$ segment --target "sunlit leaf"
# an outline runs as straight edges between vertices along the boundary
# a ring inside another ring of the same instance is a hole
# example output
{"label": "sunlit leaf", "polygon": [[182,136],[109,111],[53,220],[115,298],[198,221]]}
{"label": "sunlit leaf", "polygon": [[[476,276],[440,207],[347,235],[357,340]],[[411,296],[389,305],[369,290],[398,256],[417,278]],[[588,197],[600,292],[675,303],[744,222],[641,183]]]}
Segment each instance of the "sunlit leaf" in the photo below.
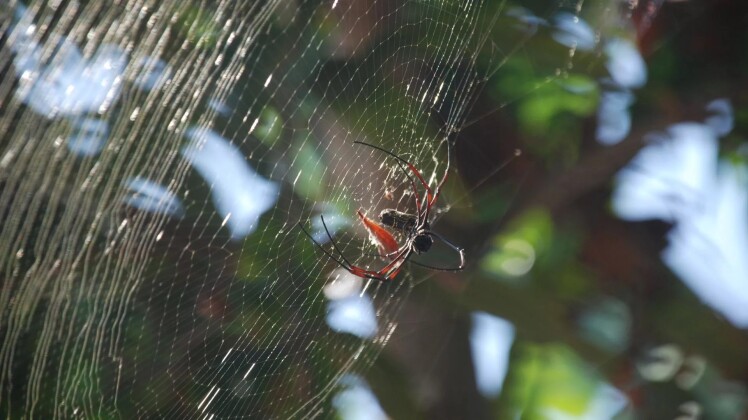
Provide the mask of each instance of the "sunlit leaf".
{"label": "sunlit leaf", "polygon": [[512,277],[521,276],[529,272],[533,267],[536,261],[548,248],[553,238],[553,224],[547,212],[540,210],[533,210],[526,213],[512,223],[512,227],[498,236],[493,241],[493,248],[484,258],[482,264],[483,269],[500,276],[508,276]]}

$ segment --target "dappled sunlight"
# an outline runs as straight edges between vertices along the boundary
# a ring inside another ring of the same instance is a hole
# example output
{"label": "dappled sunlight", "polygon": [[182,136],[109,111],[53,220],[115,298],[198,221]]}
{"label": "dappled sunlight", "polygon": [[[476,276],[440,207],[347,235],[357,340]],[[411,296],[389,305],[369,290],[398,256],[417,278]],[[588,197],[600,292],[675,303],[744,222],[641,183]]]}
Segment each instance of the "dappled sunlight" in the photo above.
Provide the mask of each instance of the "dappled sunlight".
{"label": "dappled sunlight", "polygon": [[118,98],[121,91],[122,77],[127,60],[124,51],[118,47],[105,45],[100,48],[95,56],[86,60],[77,46],[67,39],[61,39],[58,46],[52,47],[57,51],[54,62],[47,64],[41,64],[39,56],[43,53],[35,43],[25,44],[17,49],[20,57],[17,61],[21,84],[17,92],[19,98],[41,114],[51,118],[59,115],[74,116],[89,112],[105,112]]}
{"label": "dappled sunlight", "polygon": [[124,199],[124,203],[135,208],[152,213],[160,213],[179,218],[183,217],[185,211],[181,200],[177,197],[164,186],[149,180],[139,177],[135,177],[127,181],[128,194]]}
{"label": "dappled sunlight", "polygon": [[668,128],[667,134],[651,134],[649,144],[617,176],[617,185],[612,198],[613,208],[617,215],[627,220],[643,220],[657,218],[669,221],[676,221],[682,212],[700,208],[707,205],[705,198],[716,174],[718,145],[714,132],[706,125],[695,123],[681,123]]}
{"label": "dappled sunlight", "polygon": [[586,365],[577,355],[563,345],[550,344],[546,345],[523,345],[518,348],[514,363],[514,375],[510,374],[506,385],[508,397],[514,409],[504,414],[508,417],[540,418],[564,420],[571,419],[600,420],[613,419],[630,404],[627,397],[619,390],[599,378],[591,367]]}
{"label": "dappled sunlight", "polygon": [[606,41],[604,49],[607,60],[605,64],[609,76],[601,80],[602,89],[597,114],[597,125],[595,138],[602,144],[610,146],[622,141],[630,132],[632,124],[632,119],[630,107],[635,101],[633,90],[641,88],[645,85],[648,75],[648,70],[643,58],[636,45],[626,39],[616,37]]}
{"label": "dappled sunlight", "polygon": [[109,135],[109,126],[105,121],[91,118],[73,119],[74,130],[67,142],[68,149],[75,154],[81,156],[94,156],[99,154],[105,145]]}
{"label": "dappled sunlight", "polygon": [[370,339],[374,337],[378,331],[378,327],[377,320],[373,303],[371,299],[368,295],[355,295],[344,298],[329,300],[326,321],[332,330],[343,333],[349,333],[361,338]]}
{"label": "dappled sunlight", "polygon": [[326,419],[355,420],[411,419],[738,419],[748,414],[748,156],[746,106],[741,94],[748,68],[742,52],[748,3],[704,0],[639,2],[439,0],[136,1],[14,0],[0,6],[0,280],[0,418]]}
{"label": "dappled sunlight", "polygon": [[503,319],[484,312],[476,312],[471,315],[472,327],[470,337],[471,351],[477,387],[481,394],[487,398],[493,398],[499,395],[509,367],[509,357],[512,344],[514,340],[515,330],[511,323]]}
{"label": "dappled sunlight", "polygon": [[599,106],[597,112],[597,117],[596,139],[601,143],[607,145],[615,144],[622,140],[629,134],[632,123],[629,107],[633,103],[634,97],[628,90],[606,90],[601,93]]}
{"label": "dappled sunlight", "polygon": [[620,217],[630,220],[660,219],[673,223],[674,227],[668,236],[669,245],[662,254],[663,261],[705,302],[719,311],[737,326],[748,328],[748,261],[745,257],[748,253],[748,171],[744,165],[717,160],[718,138],[726,134],[732,126],[729,102],[711,102],[708,109],[716,114],[707,120],[707,124],[693,123],[681,123],[669,127],[666,136],[653,137],[651,141],[618,177],[618,184],[613,197],[613,208]]}
{"label": "dappled sunlight", "polygon": [[553,17],[554,31],[552,36],[557,42],[567,47],[574,49],[578,49],[582,51],[589,51],[593,49],[597,42],[597,36],[587,22],[576,15],[564,12],[558,14]]}
{"label": "dappled sunlight", "polygon": [[669,236],[670,246],[664,251],[662,256],[667,265],[702,299],[736,325],[748,329],[748,244],[748,167],[724,163],[720,167],[712,186],[707,184],[702,201],[697,205],[680,213],[673,230]]}
{"label": "dappled sunlight", "polygon": [[201,175],[210,186],[214,204],[231,232],[232,238],[238,240],[250,234],[257,229],[260,216],[272,207],[278,197],[279,188],[277,184],[262,177],[250,166],[239,150],[226,139],[211,130],[192,128],[187,132],[187,136],[191,141],[190,145],[182,149],[182,154]]}
{"label": "dappled sunlight", "polygon": [[646,83],[648,75],[648,71],[645,63],[637,47],[631,41],[620,38],[614,38],[607,41],[605,45],[605,52],[608,59],[606,63],[606,67],[613,82],[624,88],[636,89],[641,87]]}
{"label": "dappled sunlight", "polygon": [[364,339],[371,339],[377,334],[379,327],[372,298],[363,290],[363,279],[352,274],[342,268],[338,268],[333,272],[331,281],[323,287],[323,292],[327,299],[327,311],[326,322],[332,330],[341,333],[348,333]]}
{"label": "dappled sunlight", "polygon": [[336,409],[340,420],[384,420],[389,418],[385,413],[373,393],[364,380],[360,376],[353,374],[348,374],[340,378],[339,385],[342,389],[333,397],[333,405]]}
{"label": "dappled sunlight", "polygon": [[705,120],[705,124],[711,127],[717,136],[723,136],[729,134],[733,129],[735,122],[735,118],[733,106],[729,100],[724,98],[716,99],[707,104],[706,109],[710,115]]}
{"label": "dappled sunlight", "polygon": [[532,268],[535,262],[536,254],[532,245],[528,242],[521,239],[509,239],[502,245],[506,253],[507,257],[501,264],[500,269],[510,276],[521,276],[528,273]]}
{"label": "dappled sunlight", "polygon": [[597,387],[588,404],[585,411],[578,413],[569,413],[561,409],[549,407],[541,411],[547,420],[595,420],[616,419],[626,405],[627,401],[624,395],[619,391],[613,387],[607,384],[601,383]]}
{"label": "dappled sunlight", "polygon": [[544,253],[549,249],[553,240],[553,225],[547,213],[541,210],[536,209],[527,212],[512,223],[512,228],[497,236],[493,242],[494,246],[482,261],[482,267],[487,271],[500,277],[504,277],[508,280],[514,278],[521,278],[529,273],[535,266],[538,259],[543,257]]}

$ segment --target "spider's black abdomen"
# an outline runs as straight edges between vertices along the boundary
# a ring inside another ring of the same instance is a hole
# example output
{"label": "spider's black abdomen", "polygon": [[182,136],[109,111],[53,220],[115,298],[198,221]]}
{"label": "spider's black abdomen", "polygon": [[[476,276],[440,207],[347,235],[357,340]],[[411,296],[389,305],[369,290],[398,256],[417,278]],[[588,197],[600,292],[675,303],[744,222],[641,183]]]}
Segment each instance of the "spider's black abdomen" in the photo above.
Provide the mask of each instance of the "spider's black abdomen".
{"label": "spider's black abdomen", "polygon": [[419,254],[427,252],[433,244],[433,239],[430,234],[422,233],[414,237],[413,243],[413,247],[416,253]]}
{"label": "spider's black abdomen", "polygon": [[382,224],[403,232],[410,232],[416,227],[417,217],[414,215],[398,211],[394,209],[385,209],[380,213],[379,217]]}

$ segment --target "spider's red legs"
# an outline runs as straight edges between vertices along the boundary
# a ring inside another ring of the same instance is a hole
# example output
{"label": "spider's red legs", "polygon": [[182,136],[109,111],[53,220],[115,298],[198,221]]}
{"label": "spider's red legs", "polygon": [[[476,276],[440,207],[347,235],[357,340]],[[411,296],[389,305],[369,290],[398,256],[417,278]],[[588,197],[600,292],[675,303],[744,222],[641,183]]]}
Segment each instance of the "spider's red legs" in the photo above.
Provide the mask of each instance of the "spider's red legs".
{"label": "spider's red legs", "polygon": [[322,214],[320,217],[326,233],[335,250],[339,254],[340,259],[323,247],[304,227],[299,221],[298,225],[302,230],[325,254],[328,257],[334,261],[340,266],[352,274],[359,277],[378,280],[384,282],[394,279],[397,275],[405,259],[409,253],[407,249],[400,251],[396,257],[388,264],[379,271],[366,270],[360,267],[351,264],[342,252],[333,238],[324,220]]}
{"label": "spider's red legs", "polygon": [[411,163],[389,151],[380,147],[367,143],[359,141],[354,141],[354,144],[360,144],[376,149],[393,157],[401,163],[406,165],[417,178],[421,183],[427,192],[427,198],[428,208],[432,205],[435,200],[431,199],[434,195],[432,189],[412,163]]}

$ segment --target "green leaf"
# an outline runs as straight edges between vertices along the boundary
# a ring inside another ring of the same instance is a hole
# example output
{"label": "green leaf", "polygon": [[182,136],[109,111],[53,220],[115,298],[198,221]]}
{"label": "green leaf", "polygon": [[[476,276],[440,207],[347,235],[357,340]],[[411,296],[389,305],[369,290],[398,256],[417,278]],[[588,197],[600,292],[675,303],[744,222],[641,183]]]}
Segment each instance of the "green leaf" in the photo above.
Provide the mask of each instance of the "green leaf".
{"label": "green leaf", "polygon": [[523,275],[530,271],[534,265],[539,255],[543,254],[549,247],[553,237],[553,223],[549,215],[545,210],[535,209],[527,212],[514,222],[508,232],[498,235],[494,240],[492,249],[483,260],[482,265],[484,270],[501,277],[515,277]]}
{"label": "green leaf", "polygon": [[264,108],[260,114],[258,124],[252,134],[262,141],[266,145],[271,146],[276,143],[276,142],[280,136],[281,130],[284,124],[281,116],[275,108],[269,106]]}

